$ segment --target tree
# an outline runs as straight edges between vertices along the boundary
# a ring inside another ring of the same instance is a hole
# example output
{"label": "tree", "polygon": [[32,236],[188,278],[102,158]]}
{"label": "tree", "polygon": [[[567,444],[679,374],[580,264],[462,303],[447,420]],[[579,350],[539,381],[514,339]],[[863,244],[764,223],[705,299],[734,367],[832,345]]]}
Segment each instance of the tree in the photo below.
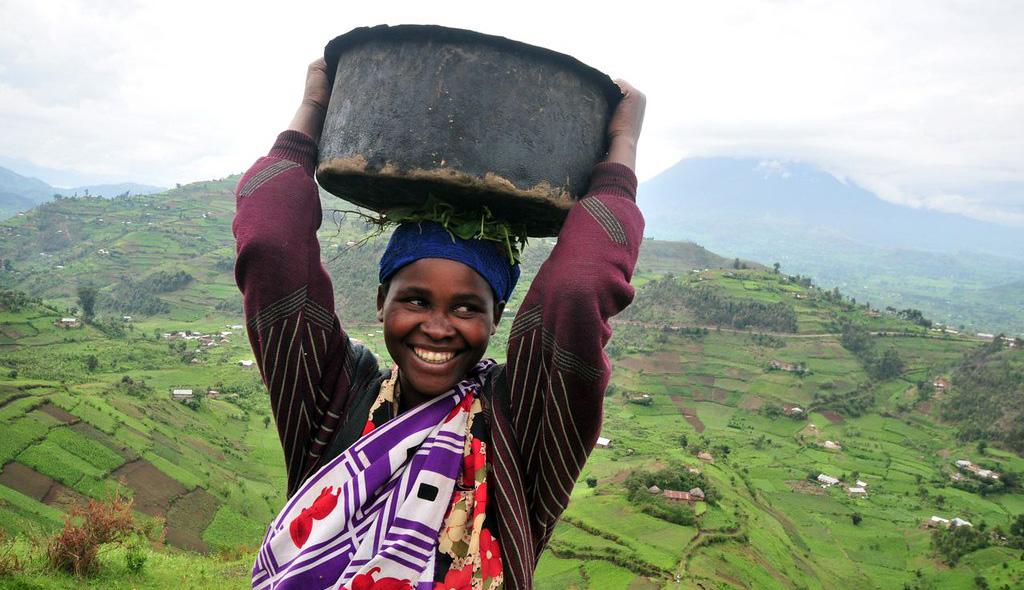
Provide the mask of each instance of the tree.
{"label": "tree", "polygon": [[738,257],[734,259],[733,264],[733,268],[736,269],[740,269],[741,267],[741,263],[739,258]]}
{"label": "tree", "polygon": [[854,512],[851,516],[852,524],[855,525],[859,525],[861,521],[862,523],[863,518],[861,514],[858,512]]}
{"label": "tree", "polygon": [[982,439],[977,442],[977,452],[982,455],[986,454],[988,444],[985,439]]}
{"label": "tree", "polygon": [[85,322],[91,322],[94,316],[97,291],[95,287],[84,285],[78,287],[77,291],[77,295],[79,306],[82,311]]}
{"label": "tree", "polygon": [[774,262],[773,267],[774,274],[779,274],[780,272],[780,268],[781,266],[779,262]]}
{"label": "tree", "polygon": [[85,361],[88,372],[93,372],[98,368],[99,364],[97,357],[94,355],[89,355]]}
{"label": "tree", "polygon": [[904,362],[899,355],[895,348],[888,348],[874,366],[873,376],[878,379],[887,379],[896,377],[900,375],[904,368]]}
{"label": "tree", "polygon": [[268,428],[271,421],[271,419],[269,415],[265,415],[263,418],[263,424],[265,428]]}

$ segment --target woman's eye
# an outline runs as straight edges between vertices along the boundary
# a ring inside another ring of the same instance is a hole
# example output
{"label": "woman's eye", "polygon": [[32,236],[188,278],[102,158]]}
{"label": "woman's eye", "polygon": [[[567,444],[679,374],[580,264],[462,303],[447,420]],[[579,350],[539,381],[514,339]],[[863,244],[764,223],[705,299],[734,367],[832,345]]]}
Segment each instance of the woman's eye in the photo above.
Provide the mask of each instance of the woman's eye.
{"label": "woman's eye", "polygon": [[418,307],[426,307],[427,303],[425,299],[419,298],[411,298],[406,300],[408,304]]}
{"label": "woman's eye", "polygon": [[463,315],[471,314],[477,311],[475,307],[468,305],[459,305],[454,308],[455,313]]}

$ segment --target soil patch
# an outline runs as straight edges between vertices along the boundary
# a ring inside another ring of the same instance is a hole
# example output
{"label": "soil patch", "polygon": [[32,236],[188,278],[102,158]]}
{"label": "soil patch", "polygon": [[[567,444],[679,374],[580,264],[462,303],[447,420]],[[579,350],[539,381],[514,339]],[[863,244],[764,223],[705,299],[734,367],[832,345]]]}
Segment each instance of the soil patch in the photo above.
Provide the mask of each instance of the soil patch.
{"label": "soil patch", "polygon": [[56,483],[53,479],[17,462],[12,462],[5,465],[0,473],[0,484],[15,490],[38,501],[43,501],[50,489]]}
{"label": "soil patch", "polygon": [[833,424],[840,424],[844,422],[843,417],[837,413],[831,410],[820,411],[820,413]]}
{"label": "soil patch", "polygon": [[683,365],[676,353],[672,352],[661,352],[653,355],[633,356],[615,361],[617,366],[622,366],[632,371],[659,374],[679,374],[683,373]]}
{"label": "soil patch", "polygon": [[66,424],[74,424],[80,421],[80,418],[51,403],[45,403],[37,409]]}
{"label": "soil patch", "polygon": [[53,485],[42,500],[43,503],[68,511],[72,505],[84,505],[89,499],[81,494],[55,481]]}
{"label": "soil patch", "polygon": [[714,385],[715,381],[714,376],[706,375],[697,375],[693,377],[697,382],[710,387]]}
{"label": "soil patch", "polygon": [[135,500],[135,508],[141,512],[154,516],[166,516],[168,507],[174,499],[184,494],[187,490],[178,482],[165,474],[149,462],[141,459],[124,464],[111,473],[115,479],[123,478],[127,486],[133,490],[133,496]]}
{"label": "soil patch", "polygon": [[765,401],[759,397],[751,395],[744,395],[739,404],[742,409],[756,411],[763,407]]}
{"label": "soil patch", "polygon": [[683,398],[676,396],[670,396],[670,398],[680,413],[689,424],[695,429],[697,433],[701,433],[705,430],[705,426],[697,415],[697,411],[695,408],[687,407]]}
{"label": "soil patch", "polygon": [[168,543],[177,547],[199,552],[208,552],[209,548],[202,539],[202,533],[213,519],[219,507],[217,499],[201,487],[196,489],[176,499],[168,511],[166,539]]}
{"label": "soil patch", "polygon": [[827,492],[820,485],[806,480],[787,480],[785,483],[794,491],[802,493],[805,493],[817,495],[823,495]]}
{"label": "soil patch", "polygon": [[716,387],[712,389],[711,396],[711,400],[715,402],[724,404],[726,401],[728,393],[727,391],[721,388]]}
{"label": "soil patch", "polygon": [[184,442],[189,446],[206,455],[219,461],[224,461],[226,458],[222,452],[206,442],[194,437],[185,437]]}

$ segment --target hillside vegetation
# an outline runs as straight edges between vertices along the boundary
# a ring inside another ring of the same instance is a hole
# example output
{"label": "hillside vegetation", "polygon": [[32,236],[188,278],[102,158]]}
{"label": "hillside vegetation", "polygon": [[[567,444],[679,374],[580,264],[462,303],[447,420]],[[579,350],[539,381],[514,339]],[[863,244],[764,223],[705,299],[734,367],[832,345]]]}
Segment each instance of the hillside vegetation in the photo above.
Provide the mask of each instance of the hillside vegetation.
{"label": "hillside vegetation", "polygon": [[[539,566],[538,589],[735,588],[1017,588],[1024,584],[1024,532],[1019,449],[1022,349],[1001,340],[986,342],[933,328],[914,310],[880,311],[762,266],[717,256],[691,243],[644,242],[634,305],[614,322],[615,334],[607,349],[616,369],[606,397],[604,435],[611,446],[595,448]],[[51,202],[0,226],[0,525],[13,542],[0,541],[0,587],[167,588],[246,588],[254,549],[284,499],[284,463],[257,371],[238,364],[251,358],[232,275],[231,194],[235,179],[191,185],[156,196],[107,200],[80,198]],[[98,575],[80,582],[48,570],[30,540],[57,531],[70,504],[109,496],[119,488],[131,497],[139,520],[166,519],[166,540],[147,549],[145,565],[133,573],[121,548],[104,554]],[[356,247],[367,228],[356,218],[333,220],[329,211],[320,235],[323,257],[334,278],[339,312],[350,333],[387,359],[372,305],[380,240]],[[552,241],[535,239],[527,249],[523,283],[508,308],[515,310]],[[83,325],[59,328],[60,319],[78,313],[80,286],[97,288],[95,319]],[[971,531],[924,527],[932,516],[971,521]],[[511,322],[504,321],[490,351],[498,359]],[[1001,474],[998,482],[956,465],[957,460]],[[17,555],[21,566],[3,575],[4,555]],[[192,389],[191,398],[172,400],[173,389]],[[819,474],[840,480],[823,486]]]}

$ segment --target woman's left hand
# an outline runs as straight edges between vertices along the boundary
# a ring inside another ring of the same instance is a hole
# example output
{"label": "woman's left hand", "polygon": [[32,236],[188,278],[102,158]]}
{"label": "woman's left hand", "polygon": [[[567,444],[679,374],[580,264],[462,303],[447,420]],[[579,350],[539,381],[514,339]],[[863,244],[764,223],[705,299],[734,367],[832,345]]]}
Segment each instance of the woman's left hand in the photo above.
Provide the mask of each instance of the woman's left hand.
{"label": "woman's left hand", "polygon": [[641,92],[624,80],[616,80],[615,82],[623,92],[624,96],[613,114],[608,126],[607,133],[609,141],[609,149],[606,161],[621,163],[635,170],[637,144],[640,136],[646,107],[646,96]]}

